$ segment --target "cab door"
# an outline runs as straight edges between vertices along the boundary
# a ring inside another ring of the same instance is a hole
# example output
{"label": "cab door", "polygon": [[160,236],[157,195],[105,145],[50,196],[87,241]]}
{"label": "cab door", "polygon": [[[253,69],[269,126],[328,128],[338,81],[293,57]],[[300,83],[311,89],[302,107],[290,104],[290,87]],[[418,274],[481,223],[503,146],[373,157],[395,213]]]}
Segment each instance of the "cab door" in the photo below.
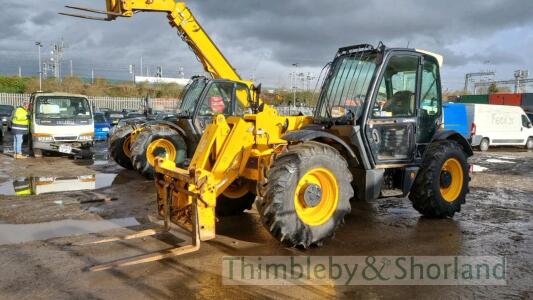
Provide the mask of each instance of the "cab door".
{"label": "cab door", "polygon": [[[439,128],[443,121],[442,116],[442,101],[439,65],[435,58],[425,55],[422,57],[422,63],[420,91],[420,95],[417,107],[418,118],[417,125],[417,133],[416,140],[417,146],[422,148],[431,142],[436,131]],[[419,149],[421,154],[423,149]]]}
{"label": "cab door", "polygon": [[410,162],[414,159],[415,135],[417,123],[416,114],[416,105],[418,97],[418,85],[420,56],[414,53],[406,52],[398,52],[391,55],[386,61],[378,80],[379,86],[374,92],[367,121],[365,133],[373,159],[376,165],[404,164]]}

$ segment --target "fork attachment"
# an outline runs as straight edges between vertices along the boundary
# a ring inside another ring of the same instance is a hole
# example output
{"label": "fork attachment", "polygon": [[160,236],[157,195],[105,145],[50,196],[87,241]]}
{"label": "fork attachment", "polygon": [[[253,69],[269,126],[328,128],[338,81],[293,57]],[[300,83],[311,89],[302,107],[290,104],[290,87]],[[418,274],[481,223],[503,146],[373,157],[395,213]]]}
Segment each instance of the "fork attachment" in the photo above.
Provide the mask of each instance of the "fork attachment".
{"label": "fork attachment", "polygon": [[[200,249],[201,231],[202,230],[199,221],[199,204],[196,197],[191,197],[191,201],[181,219],[183,220],[188,219],[183,223],[188,225],[191,232],[192,240],[191,245],[182,246],[156,251],[149,253],[121,259],[89,267],[87,271],[100,271],[118,267],[126,266],[156,261],[198,251]],[[73,246],[79,246],[100,244],[110,242],[128,240],[154,235],[165,232],[169,232],[171,219],[171,200],[172,195],[175,191],[172,185],[165,185],[164,197],[161,206],[161,213],[164,217],[164,226],[162,230],[149,229],[132,234],[120,237],[108,238],[90,242],[73,244]]]}

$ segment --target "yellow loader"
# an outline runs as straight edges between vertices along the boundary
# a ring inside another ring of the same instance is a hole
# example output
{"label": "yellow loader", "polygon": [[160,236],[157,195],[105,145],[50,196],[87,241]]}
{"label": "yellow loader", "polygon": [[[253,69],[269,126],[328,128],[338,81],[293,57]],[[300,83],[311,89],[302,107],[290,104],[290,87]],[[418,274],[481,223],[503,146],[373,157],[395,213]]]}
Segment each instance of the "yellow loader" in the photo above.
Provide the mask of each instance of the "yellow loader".
{"label": "yellow loader", "polygon": [[[313,118],[279,116],[275,110],[264,104],[258,105],[251,115],[233,116],[216,115],[201,137],[190,164],[186,168],[176,166],[175,161],[156,159],[155,178],[158,211],[165,222],[164,230],[168,231],[172,222],[192,233],[192,245],[165,250],[94,266],[91,271],[157,260],[199,250],[200,242],[215,238],[217,197],[230,189],[238,201],[240,195],[253,191],[256,195],[255,204],[266,230],[282,243],[291,246],[307,247],[321,244],[333,235],[351,210],[350,199],[355,198],[369,202],[379,198],[408,196],[416,210],[428,217],[443,218],[450,217],[459,212],[469,190],[469,169],[467,158],[473,154],[468,141],[456,132],[443,129],[440,72],[443,56],[423,50],[403,48],[387,48],[381,43],[376,47],[365,44],[340,48],[335,55],[323,80]],[[104,240],[109,241],[135,238],[154,234],[159,231],[149,230],[132,235]]]}

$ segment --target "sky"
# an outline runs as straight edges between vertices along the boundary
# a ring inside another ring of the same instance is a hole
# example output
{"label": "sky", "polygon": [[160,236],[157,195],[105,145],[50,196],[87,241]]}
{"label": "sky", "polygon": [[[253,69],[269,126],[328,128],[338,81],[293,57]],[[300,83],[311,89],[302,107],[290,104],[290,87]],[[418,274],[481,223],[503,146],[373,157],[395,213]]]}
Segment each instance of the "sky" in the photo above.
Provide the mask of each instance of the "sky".
{"label": "sky", "polygon": [[[381,40],[386,46],[419,48],[442,54],[445,58],[442,72],[443,88],[452,90],[463,88],[465,73],[489,70],[496,72],[496,79],[512,79],[514,71],[520,69],[533,70],[533,0],[374,0],[370,1],[348,0],[315,1],[307,0],[233,0],[229,1],[211,0],[192,0],[187,3],[201,24],[243,78],[254,78],[265,86],[278,87],[289,87],[289,73],[294,71],[308,73],[318,76],[322,67],[331,60],[339,47],[363,43],[377,45]],[[17,74],[20,66],[23,75],[38,75],[38,59],[36,41],[43,42],[42,54],[44,62],[50,58],[50,45],[63,39],[66,45],[63,72],[70,73],[70,59],[76,76],[88,77],[95,69],[95,75],[112,79],[129,79],[129,64],[135,64],[138,71],[142,56],[145,73],[154,74],[156,65],[162,65],[164,76],[176,77],[181,66],[186,77],[203,73],[202,66],[168,22],[164,13],[140,13],[131,18],[121,18],[113,22],[100,22],[66,17],[56,14],[67,4],[98,8],[105,8],[105,1],[87,0],[62,1],[58,0],[2,0],[4,8],[0,20],[0,74]]]}

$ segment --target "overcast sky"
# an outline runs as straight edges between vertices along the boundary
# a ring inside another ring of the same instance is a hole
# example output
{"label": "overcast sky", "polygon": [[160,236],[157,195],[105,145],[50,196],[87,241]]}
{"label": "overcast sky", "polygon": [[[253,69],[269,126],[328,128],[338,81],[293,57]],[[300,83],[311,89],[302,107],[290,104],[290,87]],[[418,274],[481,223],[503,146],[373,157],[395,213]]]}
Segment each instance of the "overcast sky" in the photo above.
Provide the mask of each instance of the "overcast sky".
{"label": "overcast sky", "polygon": [[[338,47],[362,43],[376,44],[382,40],[387,46],[423,48],[444,55],[443,81],[445,88],[456,89],[463,87],[465,73],[489,69],[495,70],[499,79],[510,79],[516,69],[533,69],[533,0],[374,0],[370,1],[344,0],[319,1],[303,0],[192,0],[187,3],[205,29],[244,79],[254,74],[257,80],[269,86],[288,86],[288,73],[293,70],[292,64],[299,63],[300,71],[318,74],[322,66],[332,58]],[[65,17],[55,14],[66,4],[76,4],[98,8],[104,8],[104,1],[74,0],[70,1],[50,0],[2,0],[3,10],[0,19],[0,74],[17,74],[20,65],[24,75],[36,75],[38,67],[36,41],[43,41],[43,59],[49,59],[50,44],[63,38],[68,47],[65,51],[64,73],[69,73],[69,60],[73,61],[74,73],[88,77],[92,67],[97,75],[115,79],[128,79],[128,64],[139,65],[141,56],[152,74],[156,65],[164,65],[164,76],[176,76],[181,65],[187,77],[202,73],[202,67],[191,52],[170,27],[163,13],[142,13],[128,19],[119,19],[113,22],[99,22]]]}

